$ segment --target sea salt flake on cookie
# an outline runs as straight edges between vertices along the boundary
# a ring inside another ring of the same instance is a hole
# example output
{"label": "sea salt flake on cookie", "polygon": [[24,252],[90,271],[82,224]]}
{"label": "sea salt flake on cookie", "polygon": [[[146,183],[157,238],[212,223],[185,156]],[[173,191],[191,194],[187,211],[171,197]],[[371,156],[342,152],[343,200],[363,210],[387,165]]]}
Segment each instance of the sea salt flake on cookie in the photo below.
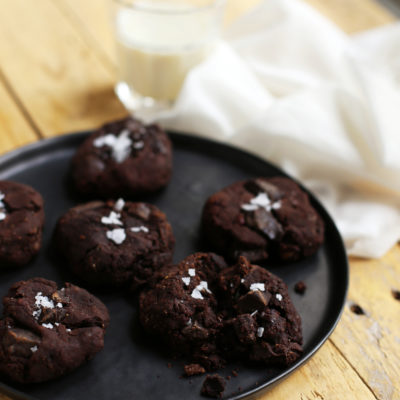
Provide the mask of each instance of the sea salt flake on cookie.
{"label": "sea salt flake on cookie", "polygon": [[125,205],[125,201],[121,198],[120,198],[115,202],[114,208],[118,211],[122,211]]}
{"label": "sea salt flake on cookie", "polygon": [[140,226],[138,227],[134,227],[130,228],[131,231],[135,233],[141,232],[142,231],[146,233],[150,232],[148,231],[150,230],[146,227],[144,226]]}
{"label": "sea salt flake on cookie", "polygon": [[42,326],[48,329],[53,329],[53,327],[54,327],[52,323],[42,323]]}
{"label": "sea salt flake on cookie", "polygon": [[193,268],[189,268],[188,271],[189,276],[194,277],[195,275],[195,269]]}
{"label": "sea salt flake on cookie", "polygon": [[142,141],[137,141],[139,142],[135,142],[133,145],[134,148],[138,150],[142,149],[144,146],[144,142]]}
{"label": "sea salt flake on cookie", "polygon": [[283,297],[282,295],[278,293],[278,294],[275,295],[275,296],[278,301],[282,301]]}
{"label": "sea salt flake on cookie", "polygon": [[257,330],[257,335],[258,337],[262,337],[264,332],[264,327],[259,327]]}
{"label": "sea salt flake on cookie", "polygon": [[192,297],[196,299],[204,299],[204,298],[201,293],[199,289],[198,288],[197,286],[193,291],[192,290],[191,297]]}
{"label": "sea salt flake on cookie", "polygon": [[32,353],[34,353],[38,350],[38,346],[36,345],[30,348],[30,349]]}
{"label": "sea salt flake on cookie", "polygon": [[111,240],[118,245],[123,243],[126,238],[126,234],[124,230],[125,229],[120,228],[118,229],[114,229],[110,231],[107,231],[106,234],[107,238]]}
{"label": "sea salt flake on cookie", "polygon": [[250,285],[250,291],[254,291],[258,290],[261,291],[265,291],[265,284],[263,283],[254,283]]}
{"label": "sea salt flake on cookie", "polygon": [[182,281],[184,282],[187,287],[188,285],[189,287],[190,283],[191,278],[189,277],[182,277]]}
{"label": "sea salt flake on cookie", "polygon": [[110,147],[112,157],[117,163],[121,163],[126,160],[129,156],[131,151],[132,141],[129,136],[131,131],[125,129],[120,132],[118,136],[112,134],[108,134],[99,138],[95,139],[93,143],[95,147],[99,148],[105,146]]}
{"label": "sea salt flake on cookie", "polygon": [[103,216],[101,219],[101,222],[106,225],[110,224],[115,225],[123,225],[122,221],[120,220],[121,214],[111,211],[108,217],[107,216]]}
{"label": "sea salt flake on cookie", "polygon": [[39,309],[39,307],[48,308],[54,308],[54,302],[46,296],[44,296],[43,297],[42,292],[38,292],[35,297],[35,304]]}

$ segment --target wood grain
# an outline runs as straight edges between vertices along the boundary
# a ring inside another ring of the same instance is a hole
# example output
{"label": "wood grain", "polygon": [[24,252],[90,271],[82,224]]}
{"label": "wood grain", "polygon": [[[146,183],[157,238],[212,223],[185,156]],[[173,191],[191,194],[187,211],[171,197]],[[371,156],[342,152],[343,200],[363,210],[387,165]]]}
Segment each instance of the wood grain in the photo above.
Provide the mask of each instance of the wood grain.
{"label": "wood grain", "polygon": [[[0,153],[35,140],[39,135],[50,136],[58,133],[95,127],[105,121],[122,116],[125,112],[113,93],[115,78],[115,66],[114,47],[109,20],[108,0],[38,0],[31,2],[20,0],[0,0],[0,4],[5,12],[0,13],[0,67],[4,76],[0,81],[0,122],[2,130],[0,137]],[[348,304],[341,321],[331,338],[311,360],[286,380],[261,398],[270,400],[293,399],[336,399],[340,400],[365,399],[400,399],[399,385],[400,369],[400,335],[398,331],[400,304],[391,294],[392,289],[400,289],[400,246],[395,246],[393,250],[380,260],[369,261],[351,258],[351,278]],[[354,32],[391,22],[395,19],[385,10],[372,0],[306,0],[347,32]],[[227,23],[261,0],[228,0]],[[366,315],[356,315],[349,309],[353,303],[357,303],[366,311]]]}
{"label": "wood grain", "polygon": [[0,125],[1,129],[0,138],[0,154],[9,151],[25,144],[33,142],[38,139],[38,137],[21,112],[16,102],[12,97],[7,89],[3,81],[0,78]]}
{"label": "wood grain", "polygon": [[63,132],[92,128],[106,121],[126,113],[113,93],[114,77],[98,58],[95,53],[54,4],[52,0],[38,0],[33,3],[22,0],[2,0],[3,8],[8,11],[0,13],[0,49],[3,73],[42,133],[47,136]]}
{"label": "wood grain", "polygon": [[[351,266],[350,287],[347,306],[339,326],[335,331],[332,337],[332,341],[373,391],[379,399],[400,399],[400,332],[399,328],[400,302],[393,297],[392,290],[400,290],[400,248],[398,244],[380,260],[351,259]],[[350,307],[354,304],[359,305],[364,311],[366,315],[358,315],[350,311]]]}

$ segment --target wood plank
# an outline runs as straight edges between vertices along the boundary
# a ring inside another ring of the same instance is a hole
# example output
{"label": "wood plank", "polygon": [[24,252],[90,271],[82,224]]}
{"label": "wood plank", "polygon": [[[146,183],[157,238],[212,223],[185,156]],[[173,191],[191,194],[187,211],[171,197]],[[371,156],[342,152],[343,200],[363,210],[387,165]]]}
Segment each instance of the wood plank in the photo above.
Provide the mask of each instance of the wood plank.
{"label": "wood plank", "polygon": [[[351,259],[351,280],[347,307],[339,325],[332,336],[332,340],[349,361],[357,370],[364,380],[373,390],[379,399],[400,399],[400,387],[399,383],[400,371],[400,333],[399,329],[400,301],[395,299],[392,294],[392,290],[400,290],[400,245],[397,245],[380,260]],[[366,315],[358,315],[350,311],[351,304],[357,304],[365,311]]]}
{"label": "wood plank", "polygon": [[3,73],[31,116],[36,122],[40,130],[47,136],[62,132],[93,128],[106,121],[127,114],[113,92],[115,77],[103,64],[51,0],[38,0],[33,3],[22,0],[2,0],[2,8],[7,9],[7,13],[0,13],[0,50]]}
{"label": "wood plank", "polygon": [[1,129],[0,138],[0,154],[7,152],[25,144],[31,143],[38,139],[38,137],[23,115],[15,102],[10,95],[10,94],[6,89],[4,84],[0,81],[0,125]]}
{"label": "wood plank", "polygon": [[260,399],[271,400],[293,399],[306,400],[361,400],[375,399],[374,395],[364,384],[359,377],[345,359],[338,354],[336,348],[328,341],[308,363],[302,368],[294,373],[282,384],[278,385],[265,395],[260,397]]}

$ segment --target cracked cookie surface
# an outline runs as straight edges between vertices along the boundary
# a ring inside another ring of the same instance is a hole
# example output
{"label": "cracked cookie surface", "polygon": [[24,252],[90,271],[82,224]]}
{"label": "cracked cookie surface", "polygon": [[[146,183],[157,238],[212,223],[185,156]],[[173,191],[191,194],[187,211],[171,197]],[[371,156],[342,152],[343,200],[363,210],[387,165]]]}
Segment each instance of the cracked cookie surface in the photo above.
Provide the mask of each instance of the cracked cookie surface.
{"label": "cracked cookie surface", "polygon": [[247,360],[269,365],[287,366],[292,364],[302,355],[302,337],[301,320],[290,298],[286,284],[278,277],[265,269],[256,265],[252,265],[244,257],[240,257],[237,264],[222,271],[218,278],[218,286],[220,297],[220,306],[224,311],[224,324],[221,334],[221,346],[228,358]]}
{"label": "cracked cookie surface", "polygon": [[306,193],[291,179],[280,177],[258,178],[234,183],[211,196],[207,201],[203,209],[202,224],[204,235],[212,246],[219,252],[232,260],[236,260],[240,256],[245,256],[250,262],[258,262],[263,261],[270,257],[282,261],[295,261],[311,255],[316,252],[323,242],[324,238],[324,225],[321,218],[312,206]]}
{"label": "cracked cookie surface", "polygon": [[114,198],[118,196],[134,197],[139,194],[154,192],[166,186],[170,181],[172,170],[172,147],[170,139],[163,129],[156,124],[146,125],[136,119],[130,117],[124,119],[108,123],[103,126],[87,138],[78,149],[72,160],[70,174],[75,189],[80,193],[87,196],[105,198]]}
{"label": "cracked cookie surface", "polygon": [[157,273],[150,288],[141,292],[139,299],[139,316],[142,325],[147,332],[161,338],[174,352],[190,356],[191,360],[205,366],[207,370],[217,369],[223,366],[224,361],[219,355],[216,345],[217,336],[222,326],[222,320],[218,314],[217,301],[215,295],[215,284],[217,273],[226,266],[223,258],[211,253],[195,253],[174,266],[165,267]]}
{"label": "cracked cookie surface", "polygon": [[0,372],[14,381],[25,383],[47,381],[63,375],[75,369],[90,359],[103,348],[105,330],[109,322],[109,316],[106,306],[97,298],[85,290],[74,285],[66,283],[64,288],[57,289],[57,283],[41,278],[32,279],[15,283],[3,299],[3,317],[0,321]]}
{"label": "cracked cookie surface", "polygon": [[41,195],[30,186],[10,181],[0,181],[0,267],[19,267],[29,263],[35,255],[39,252],[41,245],[44,220],[43,200]]}
{"label": "cracked cookie surface", "polygon": [[172,259],[175,240],[173,234],[172,229],[165,215],[156,206],[145,203],[138,203],[128,202],[121,199],[116,201],[100,202],[91,202],[77,206],[71,209],[59,219],[55,231],[54,239],[59,252],[65,257],[74,273],[87,282],[94,285],[111,286],[122,286],[131,285],[134,290],[139,287],[152,277],[154,271],[170,263]]}

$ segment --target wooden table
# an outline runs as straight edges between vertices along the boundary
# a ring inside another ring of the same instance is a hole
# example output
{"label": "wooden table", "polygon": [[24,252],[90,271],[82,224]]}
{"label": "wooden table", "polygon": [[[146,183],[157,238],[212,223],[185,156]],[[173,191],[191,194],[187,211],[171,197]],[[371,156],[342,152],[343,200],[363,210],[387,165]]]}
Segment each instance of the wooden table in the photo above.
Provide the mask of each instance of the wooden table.
{"label": "wooden table", "polygon": [[[112,92],[115,79],[115,63],[112,39],[108,22],[107,0],[0,0],[0,149],[2,153],[36,140],[62,133],[96,127],[105,121],[120,117],[126,113]],[[351,259],[351,276],[348,303],[338,327],[328,341],[308,363],[275,388],[261,398],[270,400],[355,399],[400,399],[400,301],[394,298],[392,290],[400,290],[400,246],[396,246],[380,260]],[[358,31],[391,22],[395,19],[372,0],[306,0],[348,32]],[[229,0],[227,18],[231,20],[259,0]],[[366,315],[357,315],[349,308],[355,302],[365,310]]]}

